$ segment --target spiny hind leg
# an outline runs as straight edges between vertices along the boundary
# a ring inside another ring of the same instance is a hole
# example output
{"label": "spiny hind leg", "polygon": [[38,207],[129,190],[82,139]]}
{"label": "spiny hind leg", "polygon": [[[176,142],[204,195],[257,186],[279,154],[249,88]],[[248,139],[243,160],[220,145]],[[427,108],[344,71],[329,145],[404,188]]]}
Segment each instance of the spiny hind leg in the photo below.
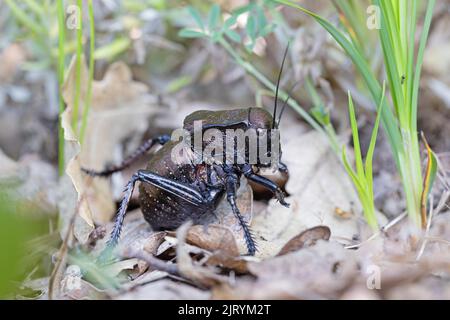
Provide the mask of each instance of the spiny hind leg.
{"label": "spiny hind leg", "polygon": [[102,252],[100,260],[103,261],[108,260],[112,251],[117,244],[119,240],[128,205],[135,187],[136,182],[148,183],[169,193],[176,197],[181,198],[197,207],[201,207],[208,204],[208,199],[196,190],[189,186],[180,182],[159,175],[147,170],[138,170],[131,178],[127,184],[124,191],[124,195],[121,201],[115,220],[114,226],[110,236],[110,238],[104,251]]}

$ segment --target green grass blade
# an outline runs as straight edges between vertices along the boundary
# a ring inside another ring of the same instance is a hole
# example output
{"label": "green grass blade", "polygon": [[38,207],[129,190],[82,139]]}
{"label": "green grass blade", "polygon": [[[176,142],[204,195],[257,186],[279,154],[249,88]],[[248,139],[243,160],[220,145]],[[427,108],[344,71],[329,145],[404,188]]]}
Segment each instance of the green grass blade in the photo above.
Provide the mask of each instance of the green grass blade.
{"label": "green grass blade", "polygon": [[12,13],[18,21],[31,31],[37,34],[42,34],[46,31],[42,28],[42,26],[36,23],[34,18],[30,16],[23,10],[18,6],[14,0],[5,0],[6,3],[9,7]]}
{"label": "green grass blade", "polygon": [[353,101],[350,92],[348,92],[348,105],[350,121],[352,133],[354,148],[355,160],[356,168],[356,172],[358,176],[358,179],[364,186],[365,182],[365,178],[361,151],[359,138],[358,127],[354,107]]}
{"label": "green grass blade", "polygon": [[[297,9],[313,17],[319,24],[323,26],[338,43],[350,57],[362,75],[371,94],[374,100],[378,99],[382,90],[380,85],[370,69],[367,63],[360,52],[351,44],[344,35],[331,24],[323,18],[316,14],[292,2],[284,0],[274,0],[277,2]],[[397,150],[402,145],[400,132],[396,125],[396,121],[390,109],[385,100],[382,110],[382,118],[384,129],[385,129],[390,143],[393,150]],[[393,155],[398,167],[399,164],[399,157],[394,153]]]}
{"label": "green grass blade", "polygon": [[395,21],[391,21],[394,19],[390,8],[391,6],[386,4],[391,2],[376,0],[376,3],[382,8],[381,25],[379,32],[383,50],[386,67],[386,71],[391,89],[391,93],[397,116],[400,120],[401,125],[404,127],[407,122],[405,109],[408,107],[405,105],[403,97],[401,81],[402,75],[405,75],[406,70],[402,70],[402,60],[398,53],[399,49],[398,44],[399,41],[397,32],[393,34],[391,30],[396,28]]}
{"label": "green grass blade", "polygon": [[58,0],[57,3],[58,29],[58,71],[59,93],[59,106],[58,129],[58,171],[60,176],[62,176],[64,172],[64,134],[61,121],[61,116],[64,111],[64,103],[61,92],[62,92],[62,87],[64,80],[65,58],[65,32],[64,13],[63,0]]}
{"label": "green grass blade", "polygon": [[417,1],[412,1],[412,5],[410,9],[409,31],[408,52],[407,72],[406,85],[407,90],[406,91],[406,105],[411,106],[408,110],[408,114],[407,118],[411,120],[412,116],[413,108],[415,108],[412,104],[412,96],[414,88],[413,87],[414,75],[413,77],[414,72],[415,48],[415,34],[416,30],[417,10]]}
{"label": "green grass blade", "polygon": [[93,7],[92,0],[88,0],[88,6],[90,37],[90,46],[89,50],[90,54],[89,59],[89,72],[88,85],[85,105],[83,110],[81,130],[80,133],[80,144],[82,145],[84,141],[85,133],[87,126],[87,122],[89,111],[91,106],[92,98],[92,90],[95,66],[94,52],[95,48],[95,25]]}
{"label": "green grass blade", "polygon": [[77,46],[76,54],[75,75],[75,88],[74,103],[74,107],[72,111],[72,127],[74,131],[79,134],[78,126],[79,112],[79,107],[81,95],[81,64],[83,48],[82,37],[82,10],[83,0],[77,0],[77,4],[80,9],[79,11],[80,15],[79,20],[79,25],[76,32]]}
{"label": "green grass blade", "polygon": [[423,62],[423,57],[427,40],[431,22],[433,13],[433,9],[435,4],[435,0],[429,0],[427,4],[426,14],[425,16],[423,28],[419,45],[416,62],[416,67],[414,76],[414,80],[412,92],[411,106],[412,110],[411,123],[411,127],[413,132],[417,132],[417,109],[419,86],[420,82],[421,70]]}
{"label": "green grass blade", "polygon": [[24,0],[24,1],[30,9],[32,11],[36,14],[41,17],[44,16],[45,12],[43,7],[34,0]]}
{"label": "green grass blade", "polygon": [[383,105],[383,101],[385,97],[385,83],[383,83],[383,89],[379,104],[377,111],[377,115],[372,133],[368,150],[366,155],[365,166],[365,173],[366,177],[367,185],[369,189],[369,194],[373,202],[373,157],[376,143],[381,115]]}
{"label": "green grass blade", "polygon": [[345,146],[343,146],[341,155],[344,166],[348,174],[352,180],[358,192],[362,191],[365,189],[358,177],[356,172],[353,169],[348,160],[348,159]]}

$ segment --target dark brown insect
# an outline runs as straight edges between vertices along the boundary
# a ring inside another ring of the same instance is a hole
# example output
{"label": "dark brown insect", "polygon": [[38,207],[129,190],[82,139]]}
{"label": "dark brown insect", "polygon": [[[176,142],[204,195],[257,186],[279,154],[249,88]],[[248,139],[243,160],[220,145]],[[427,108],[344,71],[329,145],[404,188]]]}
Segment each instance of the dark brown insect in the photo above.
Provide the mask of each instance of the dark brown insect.
{"label": "dark brown insect", "polygon": [[[226,196],[227,200],[243,229],[249,255],[254,255],[257,249],[251,232],[246,222],[243,218],[236,204],[236,192],[239,187],[239,182],[242,175],[248,179],[271,190],[282,205],[289,207],[284,200],[284,192],[272,181],[256,173],[259,168],[271,166],[275,163],[266,163],[258,156],[256,163],[252,164],[246,161],[240,164],[214,161],[192,162],[195,152],[192,144],[185,144],[184,153],[180,162],[173,162],[173,154],[180,142],[174,141],[166,134],[156,138],[148,140],[121,164],[99,172],[83,169],[88,175],[106,177],[127,167],[136,159],[147,152],[154,145],[159,143],[163,147],[153,154],[145,170],[139,170],[132,176],[125,189],[123,198],[117,213],[114,227],[107,245],[107,252],[115,247],[118,242],[127,207],[136,183],[141,181],[139,198],[144,217],[154,230],[169,229],[175,229],[187,220],[191,220],[195,223],[201,223],[205,216],[213,213],[221,200]],[[183,127],[192,137],[195,133],[195,121],[201,121],[202,125],[201,130],[215,129],[225,134],[227,129],[240,129],[244,130],[253,129],[260,133],[263,129],[269,132],[277,129],[281,116],[276,120],[278,89],[283,68],[288,48],[286,48],[278,77],[273,115],[261,108],[246,108],[223,111],[196,111],[185,118]],[[281,153],[280,151],[275,164],[281,172],[287,172],[287,167],[280,161]],[[248,154],[234,148],[230,156],[249,158]],[[266,138],[270,140],[270,134]],[[270,148],[266,154],[270,154]],[[283,109],[286,105],[286,99]]]}

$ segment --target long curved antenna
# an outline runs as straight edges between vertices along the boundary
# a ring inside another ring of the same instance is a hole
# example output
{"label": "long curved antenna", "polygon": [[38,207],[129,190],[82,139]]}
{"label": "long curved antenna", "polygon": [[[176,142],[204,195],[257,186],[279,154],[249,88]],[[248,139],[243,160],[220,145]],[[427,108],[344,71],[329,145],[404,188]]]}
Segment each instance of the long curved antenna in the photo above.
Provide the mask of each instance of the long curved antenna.
{"label": "long curved antenna", "polygon": [[289,46],[289,41],[288,43],[285,50],[280,70],[277,81],[275,96],[274,108],[273,115],[273,119],[272,128],[275,128],[276,122],[276,117],[277,105],[279,86],[283,68],[287,54]]}
{"label": "long curved antenna", "polygon": [[300,82],[301,81],[297,81],[290,89],[288,92],[288,97],[285,99],[279,115],[277,124],[276,125],[277,129],[278,128],[283,114],[289,100],[292,92],[297,86]]}

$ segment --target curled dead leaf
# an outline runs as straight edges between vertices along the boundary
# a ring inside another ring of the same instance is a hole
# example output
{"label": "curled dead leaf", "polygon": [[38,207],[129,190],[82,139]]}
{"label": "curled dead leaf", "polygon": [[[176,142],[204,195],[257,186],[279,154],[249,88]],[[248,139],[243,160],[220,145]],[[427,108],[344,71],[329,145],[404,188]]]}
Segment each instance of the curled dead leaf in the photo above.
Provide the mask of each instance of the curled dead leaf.
{"label": "curled dead leaf", "polygon": [[203,267],[194,263],[191,258],[189,254],[188,248],[186,245],[186,238],[188,231],[191,226],[191,222],[187,222],[177,229],[177,238],[178,242],[177,249],[177,255],[178,269],[181,274],[188,279],[192,280],[193,282],[202,287],[212,287],[221,283],[226,282],[226,277],[222,276],[217,273],[211,268],[207,267]]}
{"label": "curled dead leaf", "polygon": [[232,232],[226,227],[212,224],[206,226],[196,225],[189,228],[186,239],[187,243],[191,244],[212,252],[219,251],[218,255],[219,254],[225,254],[233,257],[239,255],[238,248]]}
{"label": "curled dead leaf", "polygon": [[[69,162],[67,166],[67,172],[74,184],[78,195],[85,194],[89,204],[89,209],[80,209],[80,214],[89,226],[93,226],[93,221],[100,223],[107,223],[115,212],[115,203],[110,181],[103,179],[92,179],[82,174],[80,170],[80,163],[85,167],[96,169],[101,169],[108,164],[122,160],[114,150],[128,137],[139,138],[148,127],[151,116],[157,112],[157,108],[151,104],[147,86],[132,79],[132,74],[127,65],[121,62],[113,63],[107,70],[103,80],[92,82],[92,98],[83,145],[79,144],[77,135],[74,131],[71,124],[75,93],[76,65],[74,57],[69,67],[62,90],[62,94],[67,107],[63,115],[63,126],[65,130],[66,149],[72,150],[70,154],[66,154],[66,158]],[[88,81],[88,72],[84,57],[81,63],[80,74],[81,80],[79,114],[80,119],[85,106]]]}
{"label": "curled dead leaf", "polygon": [[317,226],[312,228],[311,228],[304,231],[287,242],[277,255],[279,256],[284,255],[288,253],[293,252],[305,247],[309,247],[315,245],[318,240],[325,240],[325,241],[329,240],[331,233],[330,229],[326,226]]}

